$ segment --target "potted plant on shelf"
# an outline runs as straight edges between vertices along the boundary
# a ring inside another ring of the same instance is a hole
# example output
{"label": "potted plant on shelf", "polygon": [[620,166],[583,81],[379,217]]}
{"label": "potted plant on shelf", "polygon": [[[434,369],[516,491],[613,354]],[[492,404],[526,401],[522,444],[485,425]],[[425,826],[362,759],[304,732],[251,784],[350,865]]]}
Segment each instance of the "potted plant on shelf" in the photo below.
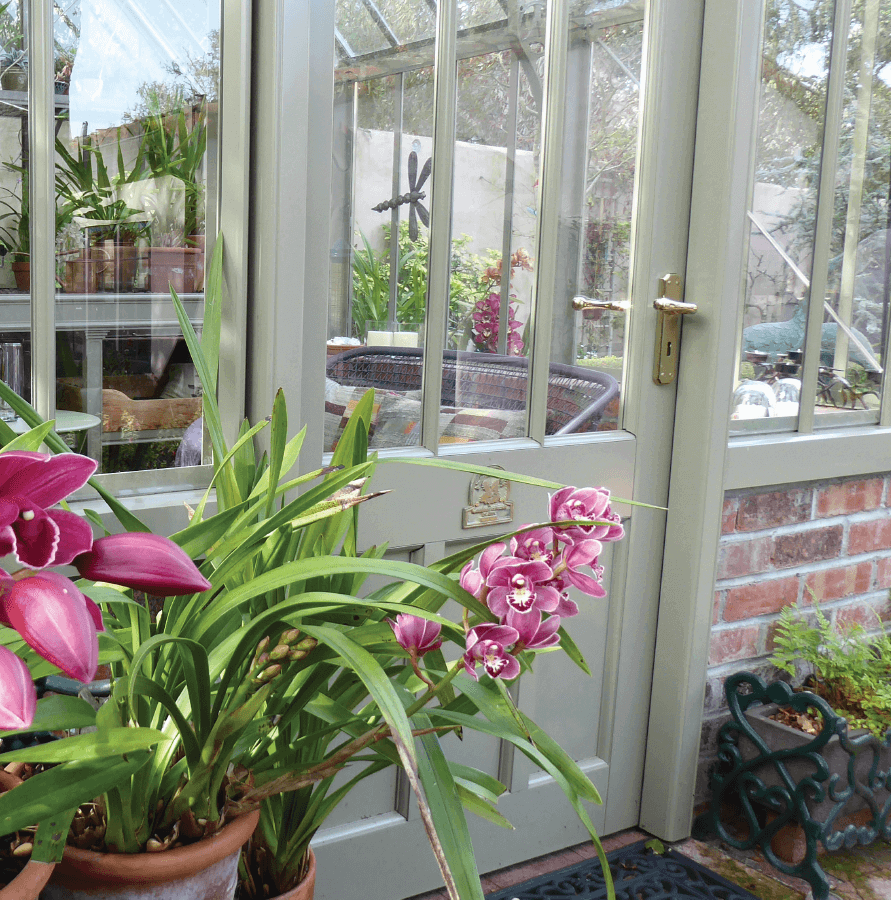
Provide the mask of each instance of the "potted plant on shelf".
{"label": "potted plant on shelf", "polygon": [[[86,678],[96,658],[112,667],[111,699],[92,716],[96,733],[65,737],[47,746],[0,755],[0,762],[56,763],[0,798],[0,833],[76,808],[86,797],[76,769],[98,756],[134,767],[123,778],[93,786],[98,805],[81,810],[75,841],[160,863],[181,844],[203,843],[234,817],[261,814],[262,833],[243,867],[246,891],[272,872],[279,890],[300,877],[314,832],[355,783],[386,766],[401,765],[410,780],[451,898],[482,898],[462,808],[499,820],[492,779],[468,767],[452,770],[440,742],[458,728],[474,729],[509,740],[558,781],[605,858],[582,801],[600,802],[596,789],[573,761],[514,705],[504,685],[532,663],[535,653],[560,646],[584,669],[585,665],[562,623],[578,609],[564,592],[572,584],[593,597],[604,597],[597,558],[603,542],[621,538],[622,528],[606,490],[561,488],[550,500],[550,523],[521,529],[510,543],[490,541],[427,567],[383,559],[384,546],[357,552],[355,508],[376,495],[364,491],[378,461],[365,450],[373,398],[370,392],[355,409],[330,467],[290,478],[305,432],[287,440],[287,412],[282,392],[276,396],[270,419],[243,429],[233,448],[226,447],[215,399],[222,262],[219,246],[209,275],[206,317],[200,342],[175,295],[180,324],[204,386],[204,418],[213,444],[217,514],[205,517],[211,487],[195,509],[189,525],[169,542],[138,531],[91,540],[74,515],[43,511],[71,483],[58,480],[55,494],[36,493],[23,510],[49,516],[82,579],[66,589],[79,612],[77,635],[52,654],[5,634],[22,661],[15,683],[5,677],[0,702],[26,728],[30,717],[26,672],[43,672],[40,654]],[[169,595],[156,617],[130,593],[130,588]],[[361,582],[370,574],[390,579],[388,586],[360,597]],[[269,454],[256,458],[251,440],[269,427]],[[440,614],[449,597],[464,608],[460,623]],[[357,770],[347,785],[334,787],[333,778],[347,763]],[[53,880],[85,878],[64,860]],[[87,595],[101,607],[103,631],[97,636]],[[26,439],[61,447],[44,426]],[[57,577],[22,575],[16,585],[47,577],[58,604]],[[140,525],[106,493],[126,528]],[[15,397],[20,416],[36,424],[35,412]],[[441,644],[456,645],[459,659],[447,663]],[[52,712],[45,699],[35,705],[40,723]],[[276,819],[283,802],[294,816],[288,824]],[[21,525],[40,548],[43,536]],[[81,535],[79,546],[67,537],[69,527]],[[559,485],[511,475],[530,484]],[[43,555],[30,563],[57,563]],[[67,852],[78,867],[82,853]]]}
{"label": "potted plant on shelf", "polygon": [[[839,629],[815,602],[811,608],[786,607],[782,612],[776,631],[773,665],[794,677],[806,676],[798,689],[781,680],[769,682],[747,671],[730,676],[724,687],[732,720],[720,730],[718,741],[719,762],[711,777],[712,795],[710,810],[699,825],[736,846],[759,846],[777,869],[809,880],[818,900],[829,897],[828,879],[816,859],[821,846],[830,851],[858,843],[867,844],[887,833],[891,804],[888,778],[891,768],[891,636],[884,629],[872,635],[859,624]],[[727,814],[730,807],[742,814],[746,834],[735,833]]]}
{"label": "potted plant on shelf", "polygon": [[7,223],[0,227],[0,238],[12,256],[11,267],[14,274],[17,290],[22,291],[30,291],[30,228],[28,174],[26,169],[6,163],[5,168],[20,173],[21,196],[8,188],[8,197],[0,201],[7,211],[0,214],[0,221]]}

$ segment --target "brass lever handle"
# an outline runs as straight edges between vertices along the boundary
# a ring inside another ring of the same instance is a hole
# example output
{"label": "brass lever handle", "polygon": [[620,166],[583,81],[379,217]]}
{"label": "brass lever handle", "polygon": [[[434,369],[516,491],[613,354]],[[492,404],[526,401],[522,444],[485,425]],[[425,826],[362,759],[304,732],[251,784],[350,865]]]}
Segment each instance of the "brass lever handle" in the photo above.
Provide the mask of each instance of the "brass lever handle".
{"label": "brass lever handle", "polygon": [[629,311],[630,305],[627,301],[597,300],[582,296],[575,296],[571,303],[573,309],[577,311],[592,310],[625,311]]}
{"label": "brass lever handle", "polygon": [[653,305],[656,310],[667,315],[683,315],[696,313],[698,310],[697,304],[672,299],[667,297],[662,297],[655,300]]}

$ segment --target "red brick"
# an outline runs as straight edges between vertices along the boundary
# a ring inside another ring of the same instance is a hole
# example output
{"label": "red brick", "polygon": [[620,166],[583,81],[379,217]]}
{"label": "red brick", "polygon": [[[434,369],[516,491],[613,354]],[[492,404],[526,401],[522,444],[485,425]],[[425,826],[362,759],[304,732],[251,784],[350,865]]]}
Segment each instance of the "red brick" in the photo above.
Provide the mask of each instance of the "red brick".
{"label": "red brick", "polygon": [[718,665],[739,660],[755,658],[759,655],[758,646],[760,629],[757,625],[712,631],[709,655],[709,665]]}
{"label": "red brick", "polygon": [[880,507],[883,490],[883,478],[872,478],[863,480],[849,481],[821,488],[818,492],[816,511],[818,517],[824,517],[873,510]]}
{"label": "red brick", "polygon": [[728,589],[724,609],[724,622],[738,621],[762,615],[779,612],[783,607],[795,603],[798,597],[799,580],[798,576],[789,577],[755,582],[751,584]]}
{"label": "red brick", "polygon": [[891,549],[891,517],[886,516],[872,521],[855,523],[851,525],[849,536],[848,553],[852,555],[869,552],[879,549]]}
{"label": "red brick", "polygon": [[722,515],[722,534],[731,534],[735,532],[736,528],[736,520],[738,505],[738,500],[735,498],[729,498],[724,500]]}
{"label": "red brick", "polygon": [[717,578],[722,579],[738,577],[766,572],[771,569],[771,554],[773,543],[772,538],[755,538],[748,540],[722,543],[719,552],[719,560]]}
{"label": "red brick", "polygon": [[809,521],[811,517],[812,493],[811,489],[793,489],[786,491],[777,491],[740,498],[736,526],[738,531],[752,531]]}
{"label": "red brick", "polygon": [[838,557],[842,545],[843,527],[841,524],[826,528],[820,528],[776,536],[770,562],[777,568],[784,568],[810,562]]}
{"label": "red brick", "polygon": [[835,621],[837,627],[844,630],[855,624],[859,624],[868,631],[875,631],[880,629],[881,625],[891,617],[891,604],[883,598],[876,602],[865,601],[849,605],[836,610]]}
{"label": "red brick", "polygon": [[891,588],[891,557],[885,557],[877,560],[875,589],[880,589]]}
{"label": "red brick", "polygon": [[721,606],[722,592],[716,591],[714,595],[712,624],[717,624],[721,619]]}
{"label": "red brick", "polygon": [[[809,573],[805,580],[805,585],[813,591],[816,600],[820,603],[864,593],[870,590],[872,578],[872,564],[868,560],[860,563]],[[809,600],[810,596],[807,592],[804,596]]]}

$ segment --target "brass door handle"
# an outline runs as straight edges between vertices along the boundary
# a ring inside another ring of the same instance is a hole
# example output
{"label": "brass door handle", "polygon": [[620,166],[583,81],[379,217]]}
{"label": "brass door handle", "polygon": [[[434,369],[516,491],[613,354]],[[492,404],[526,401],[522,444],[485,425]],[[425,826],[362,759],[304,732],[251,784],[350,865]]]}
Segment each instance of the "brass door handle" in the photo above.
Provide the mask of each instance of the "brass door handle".
{"label": "brass door handle", "polygon": [[682,301],[683,283],[679,275],[670,273],[659,279],[659,297],[652,303],[658,314],[655,346],[653,378],[657,384],[664,385],[672,383],[676,378],[680,339],[680,324],[682,316],[697,313],[697,304]]}
{"label": "brass door handle", "polygon": [[577,311],[595,310],[614,311],[629,311],[630,305],[627,301],[597,300],[583,296],[575,296],[571,302],[572,308]]}

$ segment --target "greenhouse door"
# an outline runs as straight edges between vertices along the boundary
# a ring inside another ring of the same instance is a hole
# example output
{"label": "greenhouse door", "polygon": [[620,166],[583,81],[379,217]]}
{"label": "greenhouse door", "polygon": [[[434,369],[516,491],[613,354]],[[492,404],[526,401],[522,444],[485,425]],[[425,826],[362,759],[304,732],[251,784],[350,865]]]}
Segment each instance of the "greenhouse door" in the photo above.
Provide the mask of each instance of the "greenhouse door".
{"label": "greenhouse door", "polygon": [[[703,0],[557,0],[528,4],[507,0],[380,0],[337,4],[326,410],[351,402],[357,385],[375,385],[379,406],[372,444],[384,457],[422,454],[493,466],[577,485],[607,485],[615,496],[660,506],[666,503],[676,390],[672,372],[679,353],[681,316],[654,310],[657,297],[683,300]],[[582,612],[567,625],[595,675],[589,679],[562,654],[546,654],[517,687],[518,704],[574,756],[597,785],[605,804],[591,813],[601,834],[638,824],[665,524],[662,510],[617,505],[626,522],[627,538],[604,554],[606,600],[576,596]],[[546,490],[481,482],[471,475],[418,466],[381,465],[374,484],[393,493],[362,508],[363,543],[389,542],[392,556],[429,564],[461,546],[547,517]],[[398,900],[442,884],[406,784],[392,771],[364,782],[313,842],[319,859],[318,900]],[[470,821],[481,872],[489,871],[585,840],[586,833],[555,783],[505,747],[470,734],[449,749],[456,758],[486,769],[509,786],[498,807],[517,830]],[[325,326],[304,312],[304,347]],[[336,420],[325,439],[336,441]]]}

